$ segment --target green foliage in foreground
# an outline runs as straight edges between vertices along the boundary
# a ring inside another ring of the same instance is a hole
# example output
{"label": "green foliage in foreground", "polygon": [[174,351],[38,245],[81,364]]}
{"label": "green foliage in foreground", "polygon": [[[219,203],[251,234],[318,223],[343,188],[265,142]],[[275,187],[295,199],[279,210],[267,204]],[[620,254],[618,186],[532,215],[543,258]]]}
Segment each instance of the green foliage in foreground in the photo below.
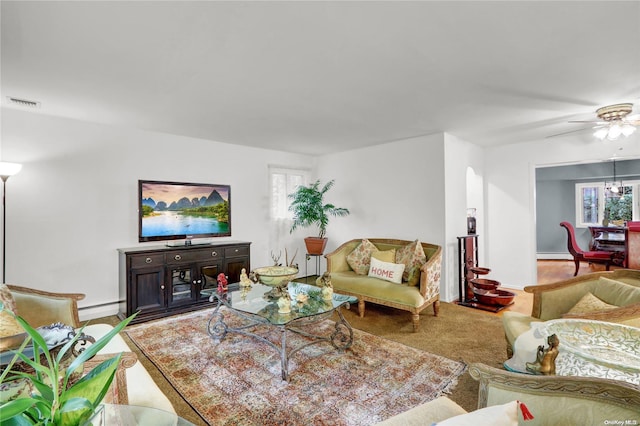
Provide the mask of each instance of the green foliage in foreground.
{"label": "green foliage in foreground", "polygon": [[[41,335],[22,318],[6,310],[17,320],[26,332],[28,336],[22,344],[11,361],[0,376],[0,384],[25,377],[32,382],[38,393],[30,396],[9,401],[0,405],[0,424],[5,426],[42,425],[75,426],[83,423],[91,416],[104,397],[113,380],[122,354],[118,354],[100,364],[71,386],[68,384],[73,372],[81,371],[84,362],[91,358],[101,349],[134,318],[135,314],[124,320],[107,334],[79,354],[66,369],[61,364],[65,356],[76,344],[84,329],[80,329],[74,338],[63,346],[55,357],[50,351]],[[33,368],[34,373],[28,373],[12,371],[14,364],[19,360]],[[32,343],[35,352],[43,354],[32,359],[22,352]],[[0,310],[4,310],[4,306],[0,305]],[[46,361],[42,364],[41,357]]]}

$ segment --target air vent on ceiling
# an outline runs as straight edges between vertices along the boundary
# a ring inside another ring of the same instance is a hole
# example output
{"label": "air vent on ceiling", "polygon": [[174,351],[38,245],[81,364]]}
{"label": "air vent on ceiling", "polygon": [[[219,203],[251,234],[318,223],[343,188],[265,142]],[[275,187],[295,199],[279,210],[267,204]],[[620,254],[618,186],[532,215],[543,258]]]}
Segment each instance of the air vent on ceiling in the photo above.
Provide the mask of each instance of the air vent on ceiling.
{"label": "air vent on ceiling", "polygon": [[8,96],[7,98],[10,104],[11,104],[22,107],[29,108],[40,108],[40,102],[34,101]]}

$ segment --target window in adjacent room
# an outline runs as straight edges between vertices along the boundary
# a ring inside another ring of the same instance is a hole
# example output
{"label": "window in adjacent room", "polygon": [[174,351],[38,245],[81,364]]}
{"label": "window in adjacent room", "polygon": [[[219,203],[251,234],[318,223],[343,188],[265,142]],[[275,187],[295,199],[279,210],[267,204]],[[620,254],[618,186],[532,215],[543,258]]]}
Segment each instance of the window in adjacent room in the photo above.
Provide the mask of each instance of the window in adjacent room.
{"label": "window in adjacent room", "polygon": [[293,169],[278,167],[273,167],[269,166],[270,183],[271,205],[271,214],[273,219],[292,219],[292,213],[288,209],[290,204],[290,200],[287,195],[292,193],[299,185],[307,185],[309,177],[309,171],[301,169]]}
{"label": "window in adjacent room", "polygon": [[598,226],[603,224],[605,219],[610,223],[621,224],[625,221],[635,220],[639,220],[640,216],[640,181],[625,181],[619,190],[619,195],[615,195],[608,191],[604,183],[580,183],[576,184],[576,223],[578,227]]}

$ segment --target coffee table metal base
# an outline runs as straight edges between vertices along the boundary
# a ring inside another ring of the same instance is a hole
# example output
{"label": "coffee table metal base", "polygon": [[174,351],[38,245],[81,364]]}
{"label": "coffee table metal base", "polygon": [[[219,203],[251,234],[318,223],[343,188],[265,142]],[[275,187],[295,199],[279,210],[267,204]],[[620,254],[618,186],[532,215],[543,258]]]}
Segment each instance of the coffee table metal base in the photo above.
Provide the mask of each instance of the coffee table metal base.
{"label": "coffee table metal base", "polygon": [[[229,312],[244,319],[247,323],[239,327],[230,327],[224,320],[224,314],[220,310],[220,306],[227,306],[216,293],[214,296],[218,303],[208,322],[207,331],[214,340],[221,341],[229,333],[235,333],[257,339],[269,345],[279,353],[281,361],[282,380],[289,381],[288,360],[297,352],[309,346],[329,341],[338,351],[343,351],[351,347],[353,340],[353,329],[344,317],[340,309],[342,305],[329,312],[308,317],[298,318],[286,324],[274,324],[261,317],[236,310],[228,306],[227,307]],[[340,320],[336,322],[334,331],[329,335],[324,336],[308,332],[300,328],[320,322],[331,317],[334,311],[337,312]],[[249,330],[263,325],[278,328],[281,333],[280,346],[256,333]],[[311,341],[294,348],[287,349],[287,331],[310,338]]]}

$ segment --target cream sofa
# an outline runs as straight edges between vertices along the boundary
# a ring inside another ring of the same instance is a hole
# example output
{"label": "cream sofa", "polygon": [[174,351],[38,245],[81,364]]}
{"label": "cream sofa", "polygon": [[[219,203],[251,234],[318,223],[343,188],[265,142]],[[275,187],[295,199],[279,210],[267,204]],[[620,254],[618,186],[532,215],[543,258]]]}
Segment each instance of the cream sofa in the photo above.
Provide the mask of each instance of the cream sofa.
{"label": "cream sofa", "polygon": [[[513,348],[517,337],[530,329],[530,323],[537,321],[544,321],[561,318],[580,318],[621,323],[632,326],[640,327],[640,270],[631,270],[619,269],[614,271],[592,273],[550,284],[529,286],[525,287],[525,291],[533,294],[533,303],[531,316],[509,311],[503,313],[502,319],[507,343],[507,353],[509,357],[513,356]],[[604,310],[593,310],[589,312],[575,313],[569,313],[589,292],[605,303],[617,307]]]}
{"label": "cream sofa", "polygon": [[[84,298],[84,294],[54,293],[16,286],[8,285],[15,302],[18,314],[32,326],[37,327],[59,322],[78,328],[81,324],[78,316],[77,301]],[[126,399],[129,405],[151,407],[175,413],[173,406],[155,383],[140,361],[136,361],[131,367],[125,363],[124,367],[129,367],[125,369],[126,385],[120,385],[118,392],[126,392]],[[116,335],[104,348],[99,351],[97,357],[105,358],[112,354],[123,352],[131,355],[127,357],[128,360],[135,359],[135,355],[120,335]],[[106,324],[90,324],[84,328],[84,333],[93,337],[97,340],[114,328]]]}
{"label": "cream sofa", "polygon": [[[442,255],[440,246],[427,243],[421,243],[428,261],[421,268],[420,278],[417,286],[398,284],[365,275],[359,275],[354,272],[347,261],[347,256],[361,243],[363,239],[354,239],[343,244],[334,251],[325,255],[327,263],[327,271],[331,277],[331,282],[335,292],[354,296],[358,298],[358,309],[360,317],[364,317],[365,309],[365,301],[408,311],[412,314],[414,331],[418,329],[420,312],[429,306],[433,306],[434,315],[438,316],[441,266]],[[382,251],[401,248],[413,242],[411,241],[392,239],[367,239]]]}
{"label": "cream sofa", "polygon": [[629,383],[604,379],[580,377],[548,376],[539,376],[514,373],[475,363],[470,366],[469,372],[472,377],[480,382],[479,391],[478,410],[468,413],[458,405],[446,397],[441,397],[390,418],[378,424],[380,426],[408,426],[429,425],[449,419],[453,422],[453,416],[465,416],[456,418],[454,424],[494,425],[503,423],[495,415],[486,422],[487,418],[479,414],[488,407],[496,407],[517,400],[523,402],[534,418],[522,424],[529,426],[636,424],[640,419],[640,387]]}

